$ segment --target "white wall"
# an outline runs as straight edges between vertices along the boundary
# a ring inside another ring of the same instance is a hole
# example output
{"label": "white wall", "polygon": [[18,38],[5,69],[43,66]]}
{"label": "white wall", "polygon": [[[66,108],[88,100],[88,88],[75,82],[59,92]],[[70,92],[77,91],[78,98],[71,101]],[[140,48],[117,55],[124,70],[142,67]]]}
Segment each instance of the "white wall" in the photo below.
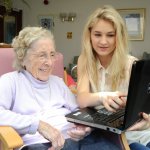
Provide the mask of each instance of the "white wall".
{"label": "white wall", "polygon": [[[150,9],[149,0],[95,0],[49,0],[49,4],[48,5],[44,5],[42,0],[26,0],[30,6],[31,8],[32,9],[28,8],[25,4],[23,4],[21,0],[12,0],[14,1],[13,6],[14,4],[14,8],[18,8],[23,10],[23,27],[28,26],[34,26],[38,25],[38,15],[53,15],[54,17],[54,24],[55,22],[54,31],[54,35],[55,37],[57,50],[63,53],[64,55],[64,61],[66,68],[71,61],[72,63],[73,56],[79,55],[80,54],[81,46],[81,37],[83,28],[89,14],[93,12],[96,8],[100,7],[103,5],[108,4],[113,6],[117,9],[132,8],[146,8],[145,28],[144,41],[131,41],[132,50],[132,54],[139,58],[142,56],[143,51],[147,51],[150,52],[150,34],[149,36],[150,30]],[[61,22],[59,18],[59,13],[62,12],[75,12],[77,13],[77,17],[75,21],[73,22]],[[73,38],[71,39],[67,39],[66,34],[68,32],[72,32],[73,34]]]}

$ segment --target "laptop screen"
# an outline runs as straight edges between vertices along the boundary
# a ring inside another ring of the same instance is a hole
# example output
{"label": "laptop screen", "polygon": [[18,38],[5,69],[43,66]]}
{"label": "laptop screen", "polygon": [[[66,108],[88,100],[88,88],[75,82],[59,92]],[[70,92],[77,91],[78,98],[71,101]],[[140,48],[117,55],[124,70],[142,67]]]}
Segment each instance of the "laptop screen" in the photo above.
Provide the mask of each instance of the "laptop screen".
{"label": "laptop screen", "polygon": [[132,124],[141,119],[141,113],[143,112],[150,113],[150,60],[138,60],[140,61],[135,61],[132,66],[132,68],[130,80],[128,91],[127,102],[128,100],[125,112],[125,124],[124,122],[125,127],[124,128],[126,129],[132,125]]}

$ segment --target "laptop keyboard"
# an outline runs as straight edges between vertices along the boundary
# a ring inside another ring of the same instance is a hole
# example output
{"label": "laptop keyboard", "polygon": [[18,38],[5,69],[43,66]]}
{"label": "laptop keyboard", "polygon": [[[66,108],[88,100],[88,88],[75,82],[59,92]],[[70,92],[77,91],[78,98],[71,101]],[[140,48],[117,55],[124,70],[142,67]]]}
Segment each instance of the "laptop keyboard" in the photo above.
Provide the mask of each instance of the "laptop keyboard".
{"label": "laptop keyboard", "polygon": [[113,125],[115,127],[120,126],[120,124],[123,124],[124,112],[126,111],[123,109],[121,109],[116,112],[109,112],[107,109],[103,108],[99,110],[98,109],[97,113],[96,113],[92,115],[93,120],[99,121],[104,123],[105,124]]}

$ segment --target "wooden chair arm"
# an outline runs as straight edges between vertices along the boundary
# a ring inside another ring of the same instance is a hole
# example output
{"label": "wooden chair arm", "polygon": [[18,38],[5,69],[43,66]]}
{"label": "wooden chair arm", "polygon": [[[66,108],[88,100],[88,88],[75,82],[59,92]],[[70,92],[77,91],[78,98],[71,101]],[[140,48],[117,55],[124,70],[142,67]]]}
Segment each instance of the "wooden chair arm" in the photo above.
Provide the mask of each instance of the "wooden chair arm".
{"label": "wooden chair arm", "polygon": [[124,150],[130,150],[130,148],[126,138],[125,133],[123,133],[119,135],[120,137],[120,139],[124,148]]}
{"label": "wooden chair arm", "polygon": [[0,126],[0,136],[1,150],[13,150],[15,148],[19,147],[23,145],[23,141],[21,137],[19,135],[12,127],[6,126]]}
{"label": "wooden chair arm", "polygon": [[77,94],[77,90],[72,88],[69,89],[73,92],[72,93],[76,95]]}

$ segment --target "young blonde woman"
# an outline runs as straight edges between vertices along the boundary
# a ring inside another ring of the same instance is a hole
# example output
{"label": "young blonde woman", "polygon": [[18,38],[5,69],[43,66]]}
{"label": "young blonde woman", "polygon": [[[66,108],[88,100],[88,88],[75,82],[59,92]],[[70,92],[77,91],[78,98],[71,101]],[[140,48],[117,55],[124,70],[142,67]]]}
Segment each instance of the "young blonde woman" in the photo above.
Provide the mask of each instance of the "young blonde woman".
{"label": "young blonde woman", "polygon": [[[128,36],[125,24],[123,20],[117,11],[113,7],[109,6],[105,6],[97,9],[89,17],[84,29],[83,33],[82,46],[82,51],[80,56],[78,60],[78,67],[77,65],[78,70],[77,101],[80,107],[95,106],[93,107],[104,106],[108,110],[113,112],[120,108],[125,106],[126,102],[126,98],[128,90],[129,81],[132,64],[136,59],[135,57],[128,55],[129,49],[128,40]],[[138,149],[145,150],[150,148],[145,146],[149,143],[150,131],[143,130],[139,132],[137,131],[130,131],[130,133],[126,135],[130,145],[131,149],[137,150]]]}

